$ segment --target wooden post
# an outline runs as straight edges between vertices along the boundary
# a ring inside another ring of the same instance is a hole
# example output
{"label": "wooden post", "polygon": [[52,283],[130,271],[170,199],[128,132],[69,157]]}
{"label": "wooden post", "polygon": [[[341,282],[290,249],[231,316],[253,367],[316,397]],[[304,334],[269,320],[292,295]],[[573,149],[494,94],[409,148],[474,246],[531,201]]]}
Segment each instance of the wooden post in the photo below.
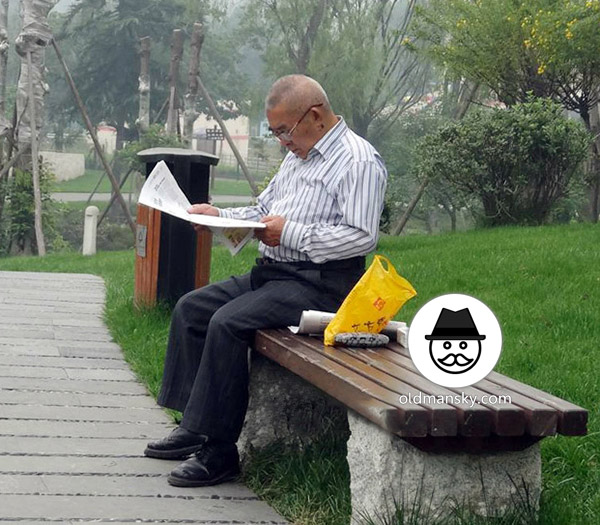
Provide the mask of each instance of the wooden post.
{"label": "wooden post", "polygon": [[184,35],[182,30],[177,29],[173,31],[171,45],[171,54],[169,76],[169,101],[167,121],[167,133],[173,135],[177,134],[178,120],[177,82],[179,75],[179,67],[183,52],[183,39]]}
{"label": "wooden post", "polygon": [[84,256],[95,255],[96,253],[97,230],[99,209],[95,206],[89,206],[85,209],[84,224],[84,231],[82,249],[82,253]]}
{"label": "wooden post", "polygon": [[199,114],[196,109],[196,105],[198,93],[198,83],[197,78],[199,71],[199,64],[201,48],[204,40],[203,24],[196,22],[192,33],[190,49],[190,59],[188,73],[188,90],[185,96],[184,105],[184,138],[187,144],[191,147],[193,138],[193,125]]}
{"label": "wooden post", "polygon": [[140,39],[140,72],[138,85],[139,99],[139,115],[136,123],[140,136],[148,130],[150,121],[150,77],[149,68],[151,41],[151,37],[144,37]]}
{"label": "wooden post", "polygon": [[[98,225],[100,225],[114,203],[116,199],[116,195],[117,194],[113,193],[107,206],[103,211],[98,221]],[[124,177],[121,179],[119,188],[122,189],[127,181],[130,174],[134,171],[131,167],[126,173]]]}
{"label": "wooden post", "polygon": [[220,126],[224,136],[228,142],[251,188],[254,197],[256,197],[259,193],[258,187],[250,175],[247,166],[229,133],[222,118],[221,117],[212,98],[203,83],[199,75],[198,76],[198,84],[213,116]]}
{"label": "wooden post", "polygon": [[95,130],[88,115],[65,61],[54,39],[53,38],[52,44],[64,71],[70,87],[73,93],[78,107],[82,115],[89,133],[106,172],[111,182],[113,189],[122,208],[131,230],[134,235],[136,234],[136,228],[126,203],[119,188],[119,185],[110,166],[105,157],[97,138]]}
{"label": "wooden post", "polygon": [[30,115],[31,137],[32,169],[34,200],[34,224],[36,239],[37,250],[39,256],[46,256],[46,250],[42,224],[42,208],[39,167],[38,148],[38,132],[36,114],[35,110],[36,102],[34,98],[33,79],[32,60],[31,51],[27,51],[28,79],[28,103]]}

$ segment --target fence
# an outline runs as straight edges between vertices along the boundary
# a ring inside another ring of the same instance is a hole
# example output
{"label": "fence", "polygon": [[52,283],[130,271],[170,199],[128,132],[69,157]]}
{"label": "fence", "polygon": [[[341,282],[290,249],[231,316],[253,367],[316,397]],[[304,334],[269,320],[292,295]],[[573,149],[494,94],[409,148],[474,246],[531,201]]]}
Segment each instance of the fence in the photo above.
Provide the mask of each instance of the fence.
{"label": "fence", "polygon": [[[281,163],[281,159],[275,159],[258,156],[249,156],[246,160],[246,164],[250,173],[256,181],[261,181],[277,169]],[[239,179],[243,178],[243,174],[234,155],[224,154],[220,156],[220,161],[216,168],[217,176],[222,175],[229,175]]]}

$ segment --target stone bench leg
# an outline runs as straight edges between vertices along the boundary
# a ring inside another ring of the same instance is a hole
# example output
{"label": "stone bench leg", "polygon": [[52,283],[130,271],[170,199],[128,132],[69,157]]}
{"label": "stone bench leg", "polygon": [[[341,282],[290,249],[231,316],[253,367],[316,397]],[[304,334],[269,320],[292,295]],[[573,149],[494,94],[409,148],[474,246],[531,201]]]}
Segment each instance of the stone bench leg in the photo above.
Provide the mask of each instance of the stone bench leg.
{"label": "stone bench leg", "polygon": [[354,523],[363,523],[365,514],[373,519],[387,515],[386,508],[393,515],[394,501],[399,502],[410,514],[412,509],[422,517],[438,517],[458,506],[467,508],[480,515],[500,514],[522,504],[525,500],[537,511],[541,487],[541,464],[539,442],[522,451],[474,454],[460,453],[429,453],[421,451],[402,439],[387,432],[353,411],[347,410],[351,435],[348,441],[348,461],[351,477],[352,518]]}
{"label": "stone bench leg", "polygon": [[304,447],[327,432],[342,432],[345,439],[348,433],[345,407],[303,379],[274,362],[253,351],[250,369],[250,393],[249,404],[242,433],[237,444],[243,462],[253,449],[260,449],[277,442],[294,447]]}

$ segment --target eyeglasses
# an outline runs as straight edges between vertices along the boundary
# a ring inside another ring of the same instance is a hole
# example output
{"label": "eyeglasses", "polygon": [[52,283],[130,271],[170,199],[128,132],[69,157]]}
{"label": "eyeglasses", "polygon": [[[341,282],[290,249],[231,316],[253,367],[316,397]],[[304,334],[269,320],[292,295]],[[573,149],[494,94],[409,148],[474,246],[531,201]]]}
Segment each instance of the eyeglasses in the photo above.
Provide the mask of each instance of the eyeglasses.
{"label": "eyeglasses", "polygon": [[323,106],[323,103],[319,103],[311,106],[306,111],[297,121],[289,131],[275,131],[271,130],[270,136],[281,141],[288,142],[292,140],[292,135],[300,123],[309,113],[312,109],[318,107]]}

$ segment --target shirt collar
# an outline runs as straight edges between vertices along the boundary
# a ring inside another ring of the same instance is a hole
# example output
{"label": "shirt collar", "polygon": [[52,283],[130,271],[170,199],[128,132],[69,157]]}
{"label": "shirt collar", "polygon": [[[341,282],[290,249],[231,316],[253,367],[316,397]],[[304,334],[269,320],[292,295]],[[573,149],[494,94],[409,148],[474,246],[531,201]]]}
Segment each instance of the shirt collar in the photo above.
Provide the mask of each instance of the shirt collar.
{"label": "shirt collar", "polygon": [[347,131],[348,127],[342,116],[337,116],[338,122],[315,144],[311,150],[319,153],[327,160],[332,150],[336,144]]}

